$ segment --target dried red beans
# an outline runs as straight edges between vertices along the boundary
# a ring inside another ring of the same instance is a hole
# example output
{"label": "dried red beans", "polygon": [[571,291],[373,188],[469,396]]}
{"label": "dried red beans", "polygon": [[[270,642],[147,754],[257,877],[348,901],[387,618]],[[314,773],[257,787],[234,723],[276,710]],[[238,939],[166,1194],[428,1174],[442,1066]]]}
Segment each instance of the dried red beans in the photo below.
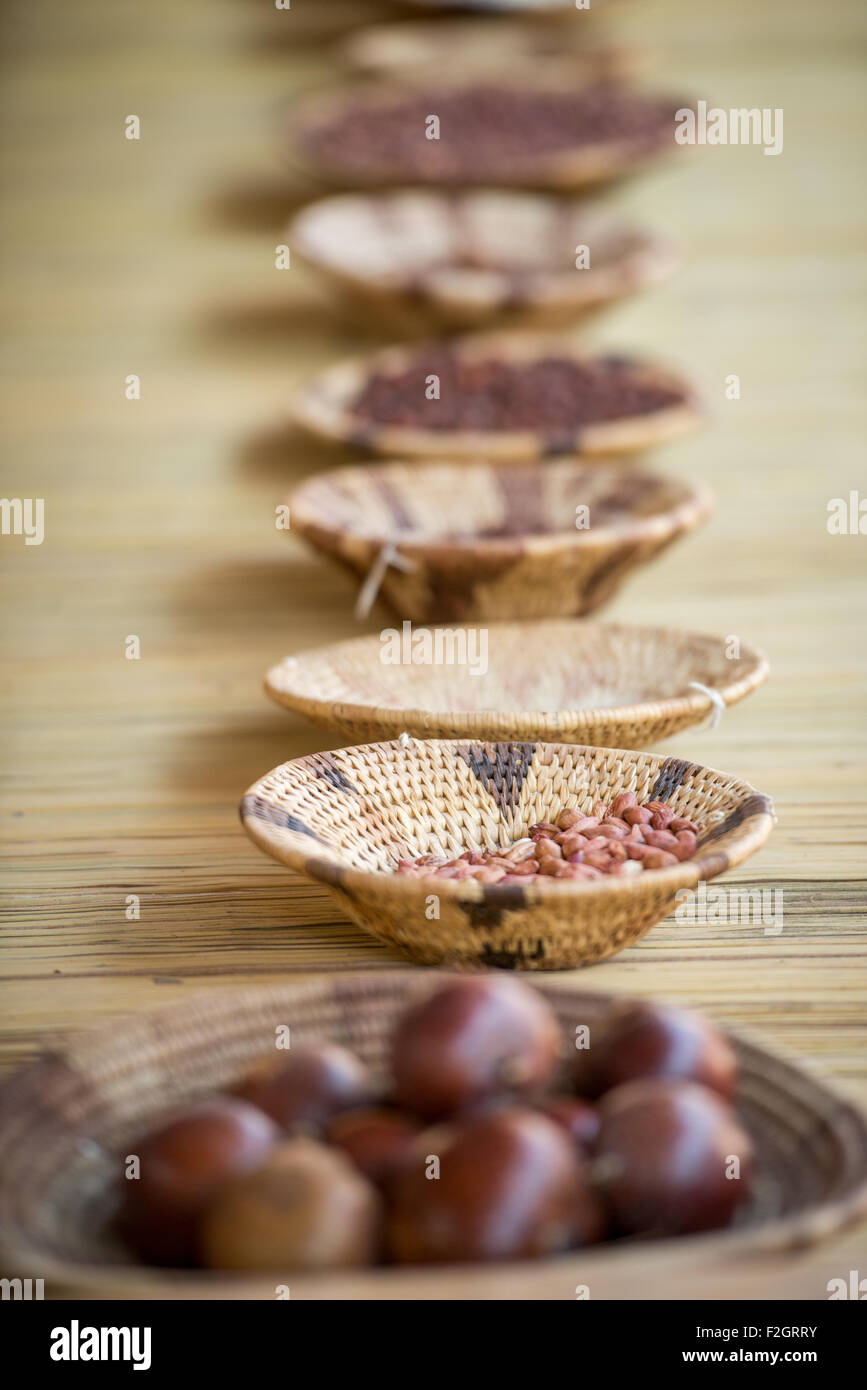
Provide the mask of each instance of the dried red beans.
{"label": "dried red beans", "polygon": [[[669,98],[652,97],[610,84],[599,84],[572,91],[557,92],[480,82],[455,89],[399,94],[393,100],[372,105],[347,103],[306,129],[301,138],[308,157],[348,176],[401,178],[428,183],[474,182],[487,178],[512,180],[522,173],[536,174],[539,161],[576,149],[626,144],[635,155],[649,154],[669,143],[674,148],[675,112],[684,104]],[[426,138],[431,115],[439,119],[439,139]]]}
{"label": "dried red beans", "polygon": [[[354,416],[377,424],[438,430],[503,431],[517,430],[572,431],[593,423],[645,415],[684,404],[684,392],[649,380],[634,363],[614,357],[584,361],[553,357],[524,362],[497,360],[468,360],[439,345],[418,353],[403,372],[378,372],[369,378],[352,406]],[[427,399],[426,384],[431,375],[439,378],[439,398]]]}

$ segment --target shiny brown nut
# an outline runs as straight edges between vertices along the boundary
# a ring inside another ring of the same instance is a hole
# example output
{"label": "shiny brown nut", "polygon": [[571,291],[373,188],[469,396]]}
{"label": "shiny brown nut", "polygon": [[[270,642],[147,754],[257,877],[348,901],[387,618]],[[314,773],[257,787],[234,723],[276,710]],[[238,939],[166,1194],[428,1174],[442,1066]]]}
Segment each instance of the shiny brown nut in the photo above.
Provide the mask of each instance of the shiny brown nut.
{"label": "shiny brown nut", "polygon": [[288,1133],[320,1133],[335,1113],[369,1104],[374,1097],[375,1090],[371,1076],[361,1061],[345,1048],[332,1043],[297,1046],[265,1061],[235,1088],[235,1093],[266,1112]]}
{"label": "shiny brown nut", "polygon": [[399,1021],[392,1044],[392,1068],[395,1104],[432,1120],[464,1110],[491,1096],[533,1093],[545,1086],[556,1067],[562,1045],[556,1016],[540,994],[520,982],[503,976],[457,976],[409,1008]]}
{"label": "shiny brown nut", "polygon": [[752,1142],[727,1105],[714,1092],[692,1082],[653,1079],[635,1081],[609,1092],[600,1103],[600,1130],[595,1146],[594,1176],[611,1207],[618,1230],[623,1234],[678,1235],[720,1228],[729,1224],[738,1207],[749,1197],[754,1164]]}
{"label": "shiny brown nut", "polygon": [[586,1154],[590,1153],[599,1133],[600,1119],[597,1107],[573,1096],[565,1095],[554,1095],[540,1102],[538,1108],[565,1131],[570,1137]]}
{"label": "shiny brown nut", "polygon": [[651,1077],[692,1081],[710,1088],[729,1101],[734,1096],[737,1074],[737,1062],[733,1048],[724,1034],[714,1022],[697,1013],[643,1002],[614,1007],[599,1029],[592,1030],[590,1047],[579,1052],[575,1064],[576,1089],[580,1095],[591,1100],[630,1081]]}
{"label": "shiny brown nut", "polygon": [[153,1263],[176,1266],[194,1264],[198,1256],[198,1237],[201,1215],[218,1190],[230,1178],[258,1168],[281,1137],[277,1125],[260,1110],[242,1100],[220,1096],[179,1113],[130,1147],[139,1159],[139,1176],[125,1182],[122,1228],[139,1253]]}
{"label": "shiny brown nut", "polygon": [[369,1107],[343,1112],[332,1119],[327,1130],[327,1139],[346,1153],[365,1176],[378,1186],[383,1185],[411,1152],[414,1140],[420,1129],[420,1122],[409,1113],[382,1107]]}
{"label": "shiny brown nut", "polygon": [[[607,1218],[602,1203],[588,1182],[588,1169],[566,1132],[544,1115],[512,1107],[422,1135],[415,1164],[401,1170],[393,1182],[386,1232],[389,1256],[398,1263],[484,1261],[546,1256],[598,1240],[604,1236]],[[439,1161],[439,1177],[428,1177],[434,1159]]]}
{"label": "shiny brown nut", "polygon": [[368,1265],[377,1258],[381,1236],[382,1204],[377,1190],[340,1151],[301,1137],[279,1145],[259,1171],[232,1180],[222,1188],[202,1220],[202,1247],[204,1263],[209,1268],[227,1270],[258,1270],[327,1269]]}

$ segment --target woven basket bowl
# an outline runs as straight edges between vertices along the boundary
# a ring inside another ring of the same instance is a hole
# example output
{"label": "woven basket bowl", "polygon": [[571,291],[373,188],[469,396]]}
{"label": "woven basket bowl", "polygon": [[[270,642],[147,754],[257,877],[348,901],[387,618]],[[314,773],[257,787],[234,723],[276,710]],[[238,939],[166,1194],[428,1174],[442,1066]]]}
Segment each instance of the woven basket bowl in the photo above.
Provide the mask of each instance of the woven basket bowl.
{"label": "woven basket bowl", "polygon": [[[395,552],[382,574],[379,595],[399,617],[415,620],[479,622],[496,619],[571,616],[592,611],[612,598],[630,572],[655,557],[706,519],[712,508],[712,497],[704,488],[630,467],[591,467],[574,460],[553,460],[545,465],[433,462],[346,468],[314,475],[300,484],[288,498],[292,532],[364,580],[387,559],[386,546]],[[590,527],[575,529],[577,505],[590,507]]]}
{"label": "woven basket bowl", "polygon": [[[472,171],[450,168],[438,157],[430,157],[431,142],[421,140],[418,160],[411,167],[382,149],[378,162],[365,167],[324,152],[317,144],[318,134],[336,118],[348,113],[356,123],[363,113],[394,109],[396,120],[403,122],[406,116],[399,109],[407,97],[418,95],[422,85],[416,77],[403,74],[391,81],[367,79],[304,98],[293,105],[280,136],[283,161],[293,173],[320,185],[348,189],[403,186],[473,187],[478,186],[536,189],[542,191],[581,191],[600,187],[650,166],[663,158],[684,158],[685,148],[674,141],[674,112],[689,104],[685,98],[627,88],[645,107],[647,128],[637,136],[612,135],[594,142],[579,143],[519,161],[515,155],[496,167],[485,166],[479,159]],[[569,64],[536,63],[529,69],[522,58],[496,72],[496,87],[503,92],[562,91],[573,94],[579,85]],[[427,87],[440,97],[446,92],[494,81],[489,73],[439,70],[428,76]],[[661,100],[671,112],[670,124],[658,115]]]}
{"label": "woven basket bowl", "polygon": [[264,687],[274,702],[357,741],[397,738],[403,732],[419,737],[525,741],[545,740],[619,748],[641,748],[704,721],[715,709],[710,695],[690,689],[691,681],[716,691],[727,706],[745,697],[767,677],[768,663],[762,653],[744,646],[736,659],[728,659],[723,639],[677,630],[573,621],[492,624],[487,630],[487,669],[474,674],[469,664],[382,664],[383,644],[380,635],[370,635],[296,654],[269,670]]}
{"label": "woven basket bowl", "polygon": [[[566,969],[604,959],[632,944],[674,909],[677,894],[742,862],[765,842],[773,825],[773,804],[745,782],[686,761],[636,752],[551,743],[495,743],[405,739],[319,753],[282,764],[250,788],[241,805],[243,827],[258,846],[294,870],[329,887],[345,912],[366,931],[422,964],[477,964],[535,970]],[[674,867],[590,882],[540,879],[527,886],[400,876],[394,872],[398,861],[426,855],[457,856],[467,850],[505,846],[525,836],[532,823],[553,820],[566,806],[588,814],[597,800],[608,802],[629,789],[642,801],[662,800],[701,827],[697,856]],[[430,919],[433,894],[440,917]]]}
{"label": "woven basket bowl", "polygon": [[[286,235],[288,244],[338,286],[358,313],[406,336],[434,336],[441,332],[479,328],[554,325],[583,317],[629,294],[662,281],[676,268],[676,257],[667,241],[608,216],[591,212],[579,201],[523,192],[484,191],[447,195],[433,191],[405,190],[387,193],[337,195],[304,208],[292,221]],[[574,267],[577,246],[590,247],[591,265],[580,272]]]}
{"label": "woven basket bowl", "polygon": [[[426,348],[420,344],[386,349],[335,364],[312,378],[289,405],[294,422],[316,437],[398,458],[487,459],[494,461],[529,461],[560,455],[607,458],[627,455],[659,446],[694,430],[703,420],[692,388],[680,376],[659,366],[616,357],[595,357],[594,362],[610,361],[628,367],[634,384],[674,391],[681,398],[677,403],[640,415],[589,423],[576,430],[541,426],[534,430],[476,431],[413,427],[378,423],[356,413],[355,405],[371,376],[400,374],[418,368],[420,396],[424,396]],[[588,356],[572,338],[562,334],[508,333],[472,335],[449,344],[455,356],[469,361],[523,364],[551,357],[585,362]]]}
{"label": "woven basket bowl", "polygon": [[491,22],[489,18],[461,17],[428,21],[389,23],[367,26],[349,35],[341,46],[341,54],[350,65],[360,71],[400,79],[415,75],[428,80],[431,71],[446,71],[450,74],[484,72],[498,75],[504,68],[519,62],[534,66],[542,63],[568,70],[576,80],[599,79],[622,79],[631,76],[644,65],[644,55],[636,49],[584,38],[584,24],[569,27],[540,25],[520,19]]}
{"label": "woven basket bowl", "polygon": [[[814,1073],[744,1037],[733,1036],[741,1070],[738,1109],[756,1147],[760,1174],[753,1201],[733,1228],[711,1235],[656,1242],[620,1242],[553,1259],[492,1266],[406,1267],[310,1274],[297,1271],[247,1276],[165,1271],[137,1264],[110,1231],[119,1188],[119,1159],[161,1113],[230,1085],[272,1048],[275,1027],[288,1024],[297,1043],[331,1038],[349,1047],[383,1073],[393,1022],[411,999],[437,982],[416,972],[391,971],[205,994],[181,1005],[111,1024],[78,1038],[14,1075],[0,1090],[0,1246],[5,1271],[24,1277],[45,1277],[48,1297],[63,1293],[108,1298],[274,1298],[276,1282],[289,1282],[292,1299],[574,1298],[574,1287],[605,1268],[614,1289],[652,1271],[654,1259],[680,1257],[713,1267],[713,1261],[812,1244],[855,1218],[867,1202],[867,1126],[862,1116]],[[538,986],[554,1006],[566,1034],[600,1020],[612,997],[543,982]]]}

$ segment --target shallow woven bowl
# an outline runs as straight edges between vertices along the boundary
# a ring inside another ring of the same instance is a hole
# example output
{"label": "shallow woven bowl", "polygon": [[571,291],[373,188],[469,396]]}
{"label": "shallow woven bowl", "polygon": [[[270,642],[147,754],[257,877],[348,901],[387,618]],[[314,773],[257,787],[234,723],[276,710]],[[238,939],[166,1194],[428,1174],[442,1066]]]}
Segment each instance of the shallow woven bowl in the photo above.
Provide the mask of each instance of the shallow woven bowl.
{"label": "shallow woven bowl", "polygon": [[[564,323],[585,316],[622,297],[665,280],[676,266],[676,257],[667,241],[608,216],[590,211],[578,200],[521,192],[478,191],[450,196],[435,192],[406,190],[390,193],[336,195],[304,208],[286,232],[288,243],[340,287],[361,314],[386,323],[402,335],[424,336],[452,330]],[[590,248],[590,267],[580,271],[575,268],[576,247]]]}
{"label": "shallow woven bowl", "polygon": [[[275,769],[249,789],[240,807],[244,828],[259,847],[294,870],[329,887],[346,914],[371,934],[423,964],[469,963],[538,970],[570,968],[604,959],[632,944],[674,909],[676,893],[739,864],[765,842],[773,825],[771,800],[735,778],[682,760],[634,752],[552,743],[404,740],[351,747],[294,760]],[[543,879],[527,887],[396,875],[396,863],[430,853],[450,858],[467,850],[505,846],[525,836],[532,823],[554,820],[566,806],[588,814],[596,801],[610,802],[622,791],[633,790],[641,802],[660,799],[701,827],[697,857],[670,868],[590,882]],[[432,894],[438,901],[439,918],[430,917]]]}
{"label": "shallow woven bowl", "polygon": [[[702,420],[699,406],[691,387],[679,376],[661,366],[603,354],[589,360],[628,363],[635,383],[671,389],[682,397],[681,402],[640,415],[589,423],[577,429],[546,428],[543,421],[535,430],[470,431],[379,424],[356,413],[354,406],[369,379],[376,374],[400,375],[419,362],[419,398],[425,390],[424,344],[386,349],[337,363],[312,378],[291,403],[289,411],[296,424],[317,437],[398,458],[483,458],[498,461],[525,461],[569,454],[599,458],[624,456],[659,446],[694,430]],[[547,358],[588,360],[587,355],[571,337],[561,334],[509,333],[473,335],[453,341],[451,348],[456,357],[478,362],[496,361],[521,364]]]}
{"label": "shallow woven bowl", "polygon": [[[649,1275],[655,1260],[713,1261],[812,1244],[858,1216],[867,1202],[867,1127],[863,1117],[816,1074],[744,1037],[732,1036],[740,1066],[738,1111],[756,1146],[759,1174],[754,1198],[734,1228],[711,1235],[660,1241],[620,1242],[561,1257],[493,1266],[407,1267],[311,1274],[232,1276],[169,1272],[138,1265],[109,1233],[116,1204],[119,1158],[163,1111],[229,1086],[273,1046],[274,1029],[288,1024],[297,1043],[332,1039],[349,1047],[382,1072],[395,1019],[412,998],[437,982],[416,972],[393,971],[323,977],[308,983],[291,983],[206,994],[152,1014],[125,1019],[76,1038],[14,1075],[0,1089],[0,1250],[5,1272],[46,1279],[46,1295],[68,1292],[107,1298],[275,1298],[275,1283],[289,1281],[292,1299],[574,1298],[575,1286],[604,1268],[614,1288]],[[613,997],[539,981],[566,1034],[601,1019]]]}
{"label": "shallow woven bowl", "polygon": [[344,58],[360,71],[402,78],[415,74],[428,79],[431,71],[497,73],[517,60],[526,64],[567,65],[575,79],[600,78],[618,79],[632,75],[643,62],[638,50],[584,39],[583,25],[571,25],[569,29],[503,19],[492,25],[487,18],[458,18],[365,26],[349,35],[341,47]]}
{"label": "shallow woven bowl", "polygon": [[[493,624],[487,630],[486,669],[475,672],[470,664],[384,664],[381,636],[371,635],[300,653],[271,668],[264,687],[275,702],[356,740],[395,738],[405,731],[413,736],[528,741],[544,739],[606,747],[641,748],[702,722],[715,708],[710,696],[689,688],[693,681],[715,691],[727,706],[745,697],[767,677],[768,665],[762,653],[744,646],[735,660],[726,657],[725,640],[678,630],[572,621]],[[442,650],[461,656],[459,629],[452,629],[455,645]],[[466,647],[469,656],[477,656],[479,648]]]}
{"label": "shallow woven bowl", "polygon": [[[292,532],[363,578],[386,557],[385,546],[395,551],[382,577],[379,594],[399,617],[420,621],[485,621],[491,619],[569,616],[589,612],[610,599],[628,575],[706,519],[713,505],[706,489],[632,468],[590,467],[574,460],[553,460],[545,465],[425,463],[346,468],[311,476],[288,497]],[[577,505],[590,507],[590,527],[575,528]]]}
{"label": "shallow woven bowl", "polygon": [[[395,108],[426,85],[436,93],[488,84],[506,92],[574,90],[580,83],[569,64],[541,62],[528,65],[522,57],[494,73],[450,71],[446,65],[431,68],[423,85],[416,74],[404,74],[391,80],[368,79],[303,98],[293,105],[280,135],[283,161],[295,174],[322,185],[349,189],[412,185],[448,187],[493,186],[567,192],[597,188],[647,168],[663,158],[684,158],[684,148],[675,142],[675,111],[688,104],[684,97],[671,96],[671,131],[653,121],[654,138],[621,135],[565,147],[520,162],[515,158],[496,169],[478,164],[471,171],[450,169],[440,158],[429,159],[429,146],[421,139],[418,161],[412,169],[382,150],[378,162],[363,168],[317,149],[316,140],[320,130],[338,116],[349,112],[356,120],[361,112]],[[631,93],[652,103],[669,100],[669,94],[651,93],[629,87]]]}

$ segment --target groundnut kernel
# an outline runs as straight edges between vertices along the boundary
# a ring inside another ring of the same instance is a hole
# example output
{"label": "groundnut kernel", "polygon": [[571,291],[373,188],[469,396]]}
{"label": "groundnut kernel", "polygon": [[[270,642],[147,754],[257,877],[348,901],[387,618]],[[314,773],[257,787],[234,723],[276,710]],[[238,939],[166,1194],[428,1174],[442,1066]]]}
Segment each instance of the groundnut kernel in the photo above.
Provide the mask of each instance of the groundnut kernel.
{"label": "groundnut kernel", "polygon": [[665,802],[653,801],[640,805],[634,791],[621,792],[610,805],[597,800],[589,816],[574,808],[563,808],[554,820],[530,825],[525,836],[511,845],[481,850],[469,850],[454,860],[427,854],[415,860],[401,860],[396,873],[411,877],[436,877],[460,881],[471,879],[482,884],[521,885],[536,877],[592,882],[607,876],[634,877],[647,870],[672,867],[693,857],[698,847],[699,823],[685,817],[677,817]]}

